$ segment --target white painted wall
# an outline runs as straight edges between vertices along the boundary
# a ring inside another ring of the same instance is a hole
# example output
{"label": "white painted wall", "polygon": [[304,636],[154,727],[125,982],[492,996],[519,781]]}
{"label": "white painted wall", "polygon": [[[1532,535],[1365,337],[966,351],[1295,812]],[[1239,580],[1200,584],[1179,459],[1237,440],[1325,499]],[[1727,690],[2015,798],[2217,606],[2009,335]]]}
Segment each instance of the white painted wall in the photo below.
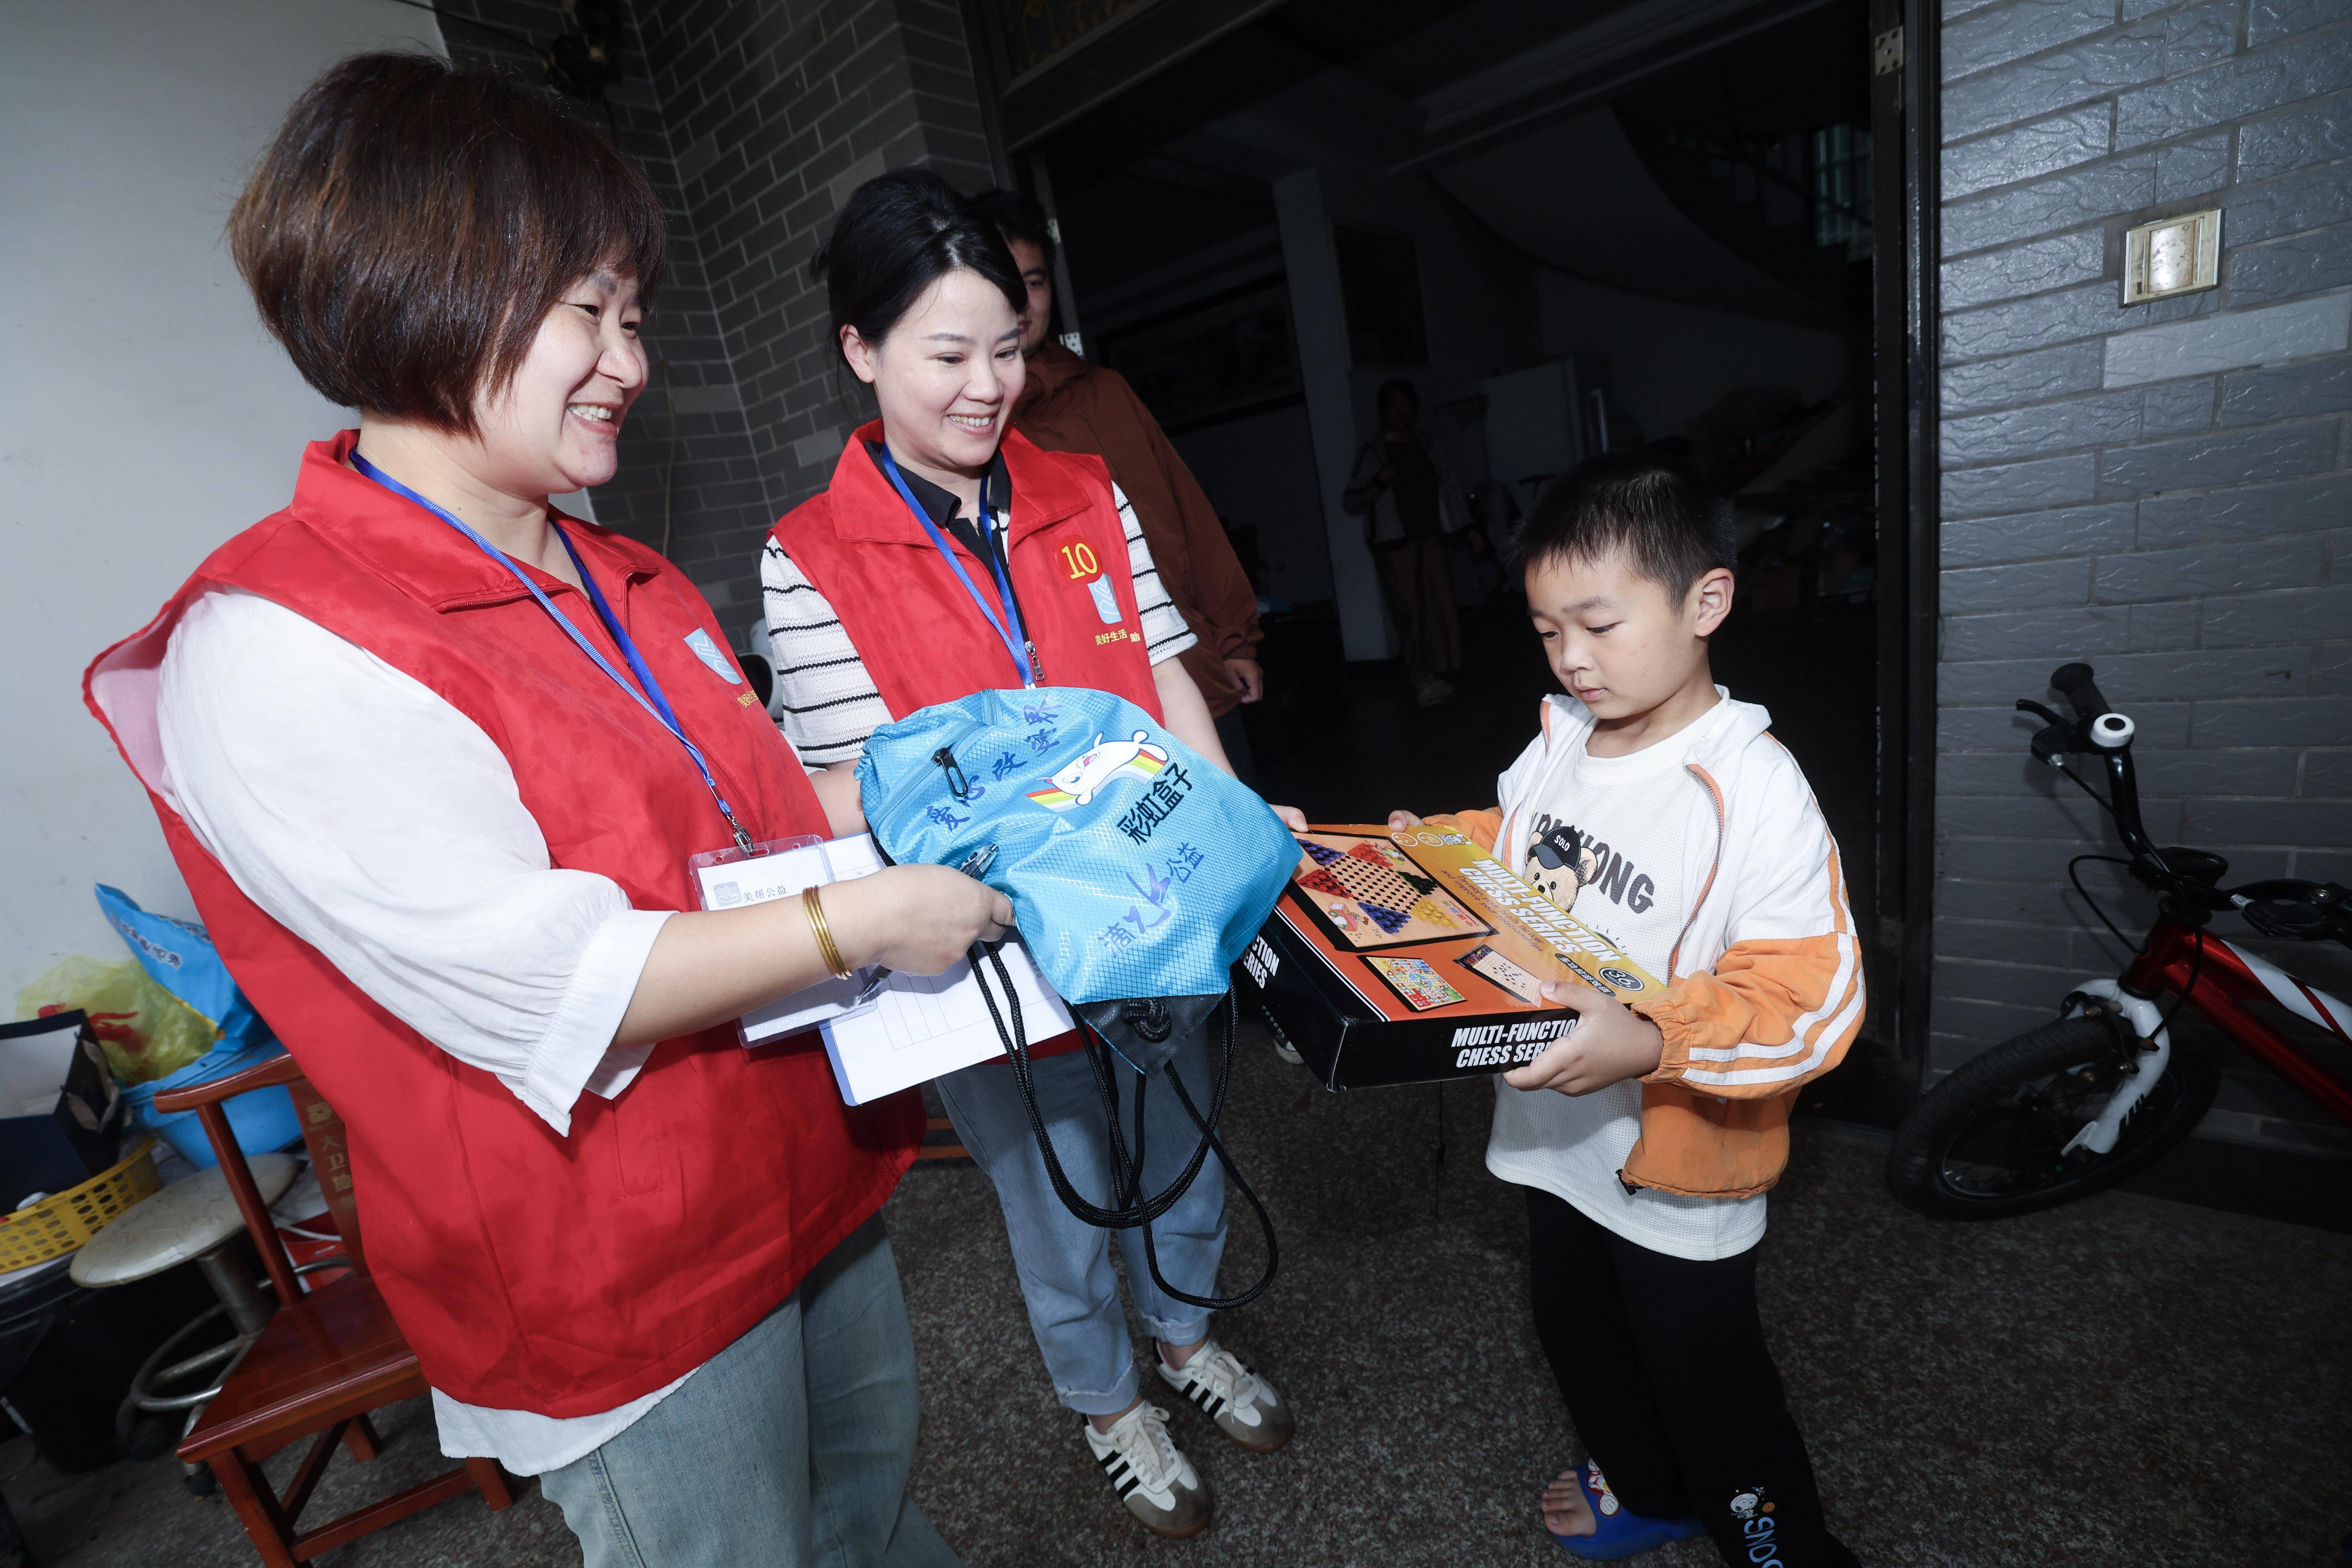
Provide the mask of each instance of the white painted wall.
{"label": "white painted wall", "polygon": [[[1473,391],[1479,379],[1541,358],[1535,265],[1503,243],[1425,176],[1391,174],[1351,160],[1284,175],[1273,184],[1318,468],[1324,491],[1333,583],[1348,659],[1389,658],[1394,646],[1361,518],[1345,515],[1339,501],[1359,447],[1377,428],[1378,385],[1399,374],[1410,375],[1422,395],[1424,428],[1465,487],[1484,475],[1484,450],[1475,423],[1444,413],[1441,405]],[[1412,236],[1421,279],[1430,358],[1426,365],[1357,365],[1351,361],[1330,230],[1335,222]]]}
{"label": "white painted wall", "polygon": [[1612,400],[1633,413],[1647,440],[1685,434],[1687,423],[1737,388],[1763,384],[1790,385],[1809,403],[1862,381],[1862,350],[1853,341],[1834,333],[1654,299],[1570,277],[1546,267],[1538,274],[1543,350],[1547,357],[1575,353],[1602,353],[1610,356]]}
{"label": "white painted wall", "polygon": [[117,960],[122,944],[97,915],[90,886],[108,881],[151,907],[184,917],[193,911],[143,795],[79,699],[80,671],[100,648],[142,626],[207,552],[289,499],[301,446],[349,421],[306,387],[260,325],[221,241],[222,225],[250,163],[298,92],[334,59],[371,47],[443,47],[433,15],[387,0],[8,0],[0,5],[0,139],[8,168],[0,218],[0,1017],[12,1016],[15,989],[69,952]]}

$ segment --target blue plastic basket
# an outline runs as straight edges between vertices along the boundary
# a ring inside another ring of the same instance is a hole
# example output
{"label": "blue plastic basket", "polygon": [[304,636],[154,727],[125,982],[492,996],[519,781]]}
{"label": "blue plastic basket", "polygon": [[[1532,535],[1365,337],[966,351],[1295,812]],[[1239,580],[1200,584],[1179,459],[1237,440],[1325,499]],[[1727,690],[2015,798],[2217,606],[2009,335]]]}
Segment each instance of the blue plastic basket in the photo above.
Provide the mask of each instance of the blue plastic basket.
{"label": "blue plastic basket", "polygon": [[[131,1125],[153,1131],[184,1159],[198,1168],[213,1168],[217,1160],[195,1110],[163,1115],[152,1104],[156,1093],[199,1085],[256,1066],[283,1052],[283,1047],[273,1040],[246,1048],[218,1048],[165,1078],[123,1089]],[[301,1127],[286,1088],[272,1086],[230,1099],[224,1108],[240,1149],[249,1154],[282,1149],[301,1136]]]}

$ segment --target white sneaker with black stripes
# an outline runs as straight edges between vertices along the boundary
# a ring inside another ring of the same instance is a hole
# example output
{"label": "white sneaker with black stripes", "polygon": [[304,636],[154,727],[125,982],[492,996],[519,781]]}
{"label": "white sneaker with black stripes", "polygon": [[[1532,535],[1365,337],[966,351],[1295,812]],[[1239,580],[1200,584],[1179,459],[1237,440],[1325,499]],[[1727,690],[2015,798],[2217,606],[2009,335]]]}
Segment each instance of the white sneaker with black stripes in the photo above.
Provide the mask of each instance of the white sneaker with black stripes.
{"label": "white sneaker with black stripes", "polygon": [[1295,1427],[1292,1413],[1269,1381],[1253,1371],[1230,1351],[1207,1339],[1194,1352],[1181,1369],[1172,1368],[1155,1356],[1160,1377],[1173,1389],[1210,1416],[1229,1438],[1246,1450],[1262,1453],[1276,1450],[1291,1440]]}
{"label": "white sneaker with black stripes", "polygon": [[1108,1475],[1129,1510],[1149,1529],[1164,1537],[1183,1538],[1195,1534],[1211,1521],[1213,1492],[1167,1432],[1167,1411],[1145,1402],[1126,1413],[1106,1432],[1097,1432],[1089,1419],[1081,1423],[1090,1452]]}

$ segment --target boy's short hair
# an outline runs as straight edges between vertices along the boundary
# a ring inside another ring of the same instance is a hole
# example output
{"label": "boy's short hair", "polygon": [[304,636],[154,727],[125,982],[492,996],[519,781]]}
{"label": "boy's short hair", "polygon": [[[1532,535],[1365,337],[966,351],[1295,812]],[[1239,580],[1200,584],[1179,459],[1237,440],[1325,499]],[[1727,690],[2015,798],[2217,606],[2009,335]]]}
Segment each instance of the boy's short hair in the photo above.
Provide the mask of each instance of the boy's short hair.
{"label": "boy's short hair", "polygon": [[643,172],[600,128],[566,112],[532,87],[496,71],[457,68],[433,56],[373,52],[347,58],[326,71],[299,98],[233,209],[226,226],[232,253],[266,322],[310,384],[331,402],[460,434],[474,433],[476,398],[499,391],[521,366],[543,321],[565,292],[601,268],[633,279],[646,301],[659,287],[667,251],[664,214]]}
{"label": "boy's short hair", "polygon": [[1591,458],[1547,487],[1506,546],[1506,560],[1517,573],[1554,563],[1591,563],[1621,550],[1635,572],[1658,583],[1680,604],[1698,579],[1713,569],[1736,570],[1737,539],[1732,507],[1686,466],[1640,454],[1622,453]]}

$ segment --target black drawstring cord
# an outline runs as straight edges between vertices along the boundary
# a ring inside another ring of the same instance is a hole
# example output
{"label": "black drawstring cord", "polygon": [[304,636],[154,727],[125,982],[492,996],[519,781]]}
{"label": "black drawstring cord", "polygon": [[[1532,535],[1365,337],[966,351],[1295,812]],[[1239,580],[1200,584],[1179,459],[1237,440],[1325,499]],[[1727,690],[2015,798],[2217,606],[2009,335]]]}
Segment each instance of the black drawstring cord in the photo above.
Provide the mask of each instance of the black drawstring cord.
{"label": "black drawstring cord", "polygon": [[[975,944],[971,957],[977,981],[983,957],[994,971],[1012,1018],[1010,1031],[988,984],[981,981],[980,989],[1004,1048],[1051,1184],[1066,1208],[1084,1222],[1106,1229],[1141,1228],[1151,1281],[1171,1299],[1213,1310],[1234,1310],[1255,1300],[1273,1283],[1278,1269],[1278,1249],[1270,1217],[1257,1194],[1236,1168],[1213,1130],[1223,1112],[1235,1049],[1238,1005],[1229,991],[1223,1008],[1223,1045],[1205,1119],[1185,1088],[1172,1060],[1161,1068],[1184,1111],[1202,1135],[1183,1172],[1160,1194],[1144,1198],[1144,1102],[1150,1079],[1139,1070],[1136,1097],[1134,1150],[1131,1160],[1121,1124],[1116,1079],[1108,1062],[1114,1047],[1081,1019],[1086,1050],[1106,1112],[1114,1207],[1103,1209],[1079,1195],[1063,1170],[1037,1106],[1027,1041],[1017,994],[996,947]],[[1171,1286],[1161,1274],[1150,1226],[1189,1190],[1211,1152],[1254,1211],[1266,1245],[1267,1261],[1262,1277],[1246,1289],[1230,1298],[1193,1295]]]}
{"label": "black drawstring cord", "polygon": [[[1195,1297],[1172,1288],[1160,1275],[1152,1236],[1149,1226],[1142,1227],[1148,1267],[1156,1286],[1179,1300],[1216,1310],[1230,1310],[1251,1302],[1272,1284],[1278,1269],[1278,1249],[1271,1220],[1261,1200],[1235,1166],[1213,1130],[1223,1102],[1226,1077],[1234,1060],[1238,1005],[1229,992],[1224,1010],[1224,1039],[1216,1087],[1210,1115],[1205,1121],[1192,1101],[1171,1061],[1163,1069],[1181,1106],[1202,1135],[1203,1143],[1213,1150],[1224,1172],[1253,1209],[1267,1249],[1267,1262],[1261,1279],[1245,1290],[1227,1299]],[[1139,1144],[1139,1180],[1141,1156]]]}

